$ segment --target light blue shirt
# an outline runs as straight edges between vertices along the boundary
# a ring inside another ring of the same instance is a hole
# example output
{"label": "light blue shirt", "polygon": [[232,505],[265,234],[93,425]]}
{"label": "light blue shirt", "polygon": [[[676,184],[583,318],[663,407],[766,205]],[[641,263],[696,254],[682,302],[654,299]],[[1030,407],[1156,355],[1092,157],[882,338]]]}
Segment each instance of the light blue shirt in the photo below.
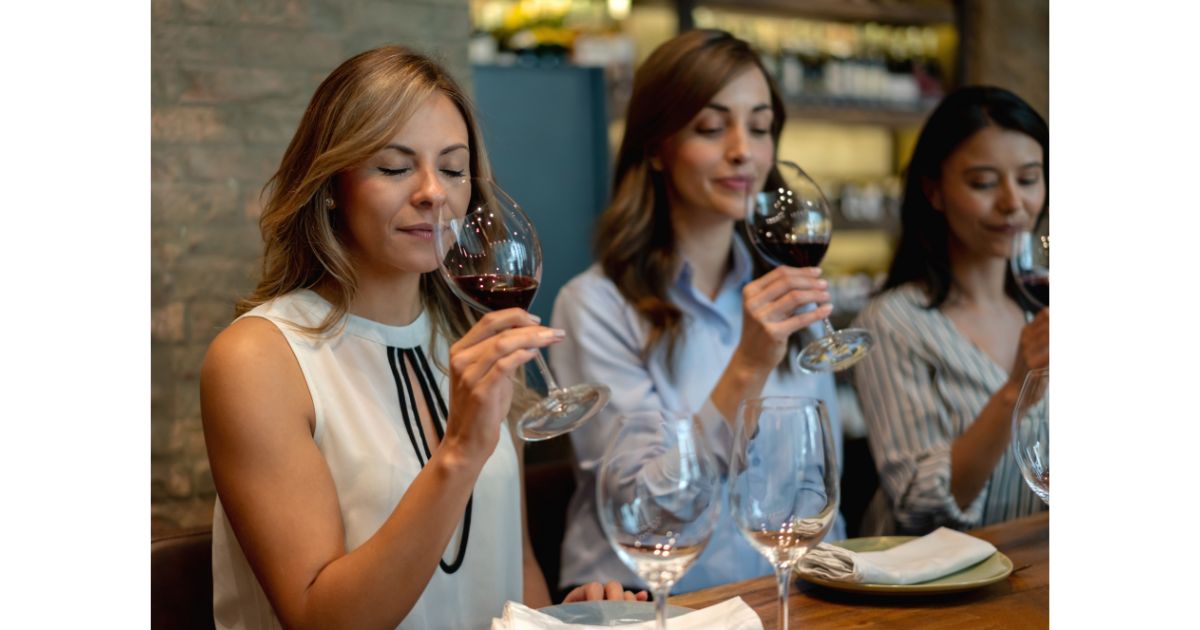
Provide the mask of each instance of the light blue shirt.
{"label": "light blue shirt", "polygon": [[[576,489],[569,505],[559,586],[614,579],[629,586],[642,582],[621,562],[604,537],[595,507],[595,477],[605,450],[619,431],[619,414],[632,411],[660,409],[699,415],[710,444],[723,463],[727,461],[733,437],[728,425],[709,397],[731,359],[739,341],[742,325],[742,288],[753,279],[752,260],[743,241],[735,236],[733,243],[733,266],[713,300],[694,287],[692,267],[685,261],[667,291],[668,298],[683,312],[683,333],[675,348],[675,373],[668,369],[665,347],[660,344],[645,361],[641,356],[650,328],[596,264],[572,280],[558,293],[553,310],[552,326],[566,330],[568,338],[550,349],[550,363],[561,386],[587,382],[609,385],[613,395],[605,409],[570,434],[576,458]],[[704,552],[671,591],[676,594],[774,573],[770,563],[745,540],[730,515],[725,495],[720,520]],[[832,375],[773,370],[761,395],[805,396],[823,399],[829,411],[841,467],[842,433],[836,405],[835,385]],[[840,513],[826,540],[844,539],[845,525]]]}

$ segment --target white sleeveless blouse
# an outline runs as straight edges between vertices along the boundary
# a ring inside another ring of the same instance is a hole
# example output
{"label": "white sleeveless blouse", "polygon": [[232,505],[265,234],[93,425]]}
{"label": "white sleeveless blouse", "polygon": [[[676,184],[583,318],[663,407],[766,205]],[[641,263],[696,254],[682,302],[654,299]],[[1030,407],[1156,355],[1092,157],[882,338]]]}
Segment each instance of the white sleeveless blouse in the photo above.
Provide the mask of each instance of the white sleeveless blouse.
{"label": "white sleeveless blouse", "polygon": [[[266,318],[276,324],[289,342],[307,383],[315,409],[315,439],[334,480],[344,527],[347,553],[361,545],[381,527],[431,454],[415,409],[417,397],[422,397],[440,430],[445,426],[449,390],[448,377],[437,365],[448,365],[448,343],[442,339],[431,341],[429,321],[423,312],[411,325],[395,327],[348,314],[345,326],[321,337],[305,333],[291,325],[313,326],[321,322],[332,306],[317,294],[303,289],[268,302],[242,316]],[[522,600],[522,546],[517,457],[506,424],[502,426],[498,447],[482,469],[466,512],[419,600],[398,629],[475,629],[488,627],[492,618],[500,616],[505,600]],[[280,623],[240,548],[218,497],[214,514],[213,540],[214,618],[218,629],[280,628]]]}

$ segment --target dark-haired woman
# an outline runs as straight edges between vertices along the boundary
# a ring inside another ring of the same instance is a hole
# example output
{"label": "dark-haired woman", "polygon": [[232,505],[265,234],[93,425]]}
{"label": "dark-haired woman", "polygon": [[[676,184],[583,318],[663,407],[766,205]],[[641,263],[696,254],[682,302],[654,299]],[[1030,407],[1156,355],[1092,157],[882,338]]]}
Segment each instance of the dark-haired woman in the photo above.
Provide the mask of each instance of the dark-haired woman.
{"label": "dark-haired woman", "polygon": [[[553,323],[571,332],[551,354],[554,371],[565,382],[600,382],[610,385],[614,396],[604,411],[570,435],[577,459],[577,489],[569,507],[562,573],[563,586],[589,581],[595,576],[616,576],[630,586],[637,580],[604,542],[595,505],[595,477],[603,452],[619,429],[619,415],[634,410],[666,410],[697,415],[719,457],[728,455],[738,402],[758,395],[797,395],[824,398],[830,410],[840,453],[841,437],[834,402],[834,384],[831,375],[802,374],[792,369],[797,333],[830,313],[829,296],[818,269],[770,268],[748,247],[741,225],[748,193],[762,189],[774,160],[785,113],[779,94],[748,44],[724,32],[696,29],[658,47],[636,73],[623,141],[618,155],[612,199],[598,226],[598,263],[563,287],[554,306]],[[723,513],[714,536],[701,556],[671,591],[677,593],[772,573],[772,568],[742,537],[728,514]],[[839,517],[829,537],[842,538],[845,527]],[[797,314],[799,307],[822,306]]]}
{"label": "dark-haired woman", "polygon": [[1021,517],[1046,507],[1025,485],[1008,448],[1012,410],[1027,371],[1049,365],[1049,311],[1031,312],[1023,309],[1007,264],[1015,231],[1027,229],[1048,204],[1048,128],[1042,117],[1016,95],[997,87],[964,87],[946,97],[925,123],[907,171],[901,236],[884,288],[860,314],[856,325],[872,330],[879,346],[855,369],[855,384],[864,414],[886,506],[866,528],[875,532],[925,533],[939,526],[963,529]]}

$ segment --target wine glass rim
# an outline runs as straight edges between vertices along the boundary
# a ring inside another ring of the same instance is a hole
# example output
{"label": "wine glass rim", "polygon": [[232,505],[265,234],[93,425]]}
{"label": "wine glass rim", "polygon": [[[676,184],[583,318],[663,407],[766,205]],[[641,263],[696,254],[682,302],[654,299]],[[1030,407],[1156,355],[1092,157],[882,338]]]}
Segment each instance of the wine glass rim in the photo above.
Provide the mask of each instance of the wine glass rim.
{"label": "wine glass rim", "polygon": [[825,403],[822,399],[813,397],[803,396],[772,395],[747,398],[742,401],[741,405],[745,405],[748,403],[758,403],[765,408],[780,408],[798,406],[802,404]]}
{"label": "wine glass rim", "polygon": [[[444,225],[453,231],[455,223],[463,223],[469,217],[473,217],[484,209],[483,205],[469,209],[462,216],[451,219],[444,218],[448,205],[444,203],[439,205],[436,218],[439,232],[434,244],[434,251],[438,261],[438,273],[453,294],[473,309],[482,313],[492,312],[493,309],[481,303],[464,291],[457,283],[454,274],[446,267],[445,260],[449,252],[440,232]],[[494,178],[471,175],[463,178],[475,185],[488,185],[492,192],[515,210],[515,216],[529,226],[529,243],[541,258],[543,252],[539,235],[531,217]],[[539,286],[542,278],[541,268],[544,262],[538,266],[536,277]]]}

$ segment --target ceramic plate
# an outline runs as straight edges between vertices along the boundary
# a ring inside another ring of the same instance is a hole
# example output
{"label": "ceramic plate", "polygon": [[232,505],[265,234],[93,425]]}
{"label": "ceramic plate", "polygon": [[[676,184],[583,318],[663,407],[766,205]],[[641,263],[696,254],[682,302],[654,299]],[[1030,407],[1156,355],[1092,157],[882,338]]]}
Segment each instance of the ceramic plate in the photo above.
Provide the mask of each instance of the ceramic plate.
{"label": "ceramic plate", "polygon": [[[653,620],[656,616],[653,602],[605,601],[594,601],[558,605],[539,609],[542,612],[568,623],[607,626]],[[667,604],[667,617],[673,617],[691,612],[691,609]]]}
{"label": "ceramic plate", "polygon": [[[828,580],[813,576],[796,573],[800,578],[808,582],[826,587],[845,591],[900,595],[921,594],[942,594],[974,589],[1004,580],[1014,569],[1010,559],[1002,553],[996,552],[985,560],[952,574],[923,583],[902,585],[840,582]],[[856,538],[831,543],[854,552],[882,551],[917,538],[912,536],[884,536],[880,537]]]}

